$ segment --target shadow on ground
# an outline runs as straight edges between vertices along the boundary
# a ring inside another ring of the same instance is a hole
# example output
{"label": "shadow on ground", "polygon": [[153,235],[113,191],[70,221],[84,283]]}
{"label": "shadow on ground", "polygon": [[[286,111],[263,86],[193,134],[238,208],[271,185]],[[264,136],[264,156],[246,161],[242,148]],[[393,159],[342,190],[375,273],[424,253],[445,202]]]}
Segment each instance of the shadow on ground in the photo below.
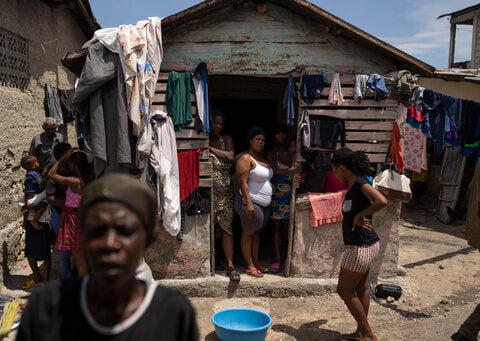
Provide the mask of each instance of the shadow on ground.
{"label": "shadow on ground", "polygon": [[[275,324],[271,327],[273,331],[289,335],[293,337],[298,341],[306,341],[317,340],[328,341],[339,340],[340,334],[339,332],[326,329],[320,328],[320,326],[326,324],[328,321],[323,319],[303,324],[299,328],[295,328],[288,325],[280,324]],[[214,341],[218,340],[214,330],[205,337],[205,341]]]}

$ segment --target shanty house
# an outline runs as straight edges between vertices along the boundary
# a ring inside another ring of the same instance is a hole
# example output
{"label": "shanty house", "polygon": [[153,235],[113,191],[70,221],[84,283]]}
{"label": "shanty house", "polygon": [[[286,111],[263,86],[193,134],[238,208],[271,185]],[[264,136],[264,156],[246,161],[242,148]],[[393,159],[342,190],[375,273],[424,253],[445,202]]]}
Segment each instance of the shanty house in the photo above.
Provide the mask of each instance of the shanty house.
{"label": "shanty house", "polygon": [[[322,90],[320,98],[308,104],[300,97],[296,105],[295,122],[291,129],[297,140],[297,161],[305,165],[298,126],[299,117],[304,110],[308,111],[311,120],[327,117],[342,120],[346,128],[346,146],[356,150],[364,149],[372,162],[379,165],[386,160],[392,137],[392,124],[404,108],[393,95],[378,101],[369,93],[360,103],[354,96],[355,75],[362,74],[396,75],[399,70],[407,69],[413,74],[431,76],[435,68],[355,27],[305,0],[246,1],[242,0],[208,0],[162,20],[163,47],[164,53],[154,107],[166,111],[166,82],[170,71],[193,71],[201,61],[207,64],[210,107],[220,108],[226,116],[226,132],[232,136],[237,154],[245,150],[245,133],[254,125],[264,126],[271,134],[276,123],[286,123],[286,115],[282,105],[287,79],[290,74],[298,87],[304,75],[327,74],[329,83],[335,73],[340,77],[344,100],[339,106],[328,103],[330,89],[328,85]],[[310,227],[309,218],[311,209],[307,194],[294,189],[291,215],[285,249],[286,254],[285,273],[290,276],[307,277],[333,277],[337,274],[342,247],[341,223],[330,223],[317,227]],[[215,249],[213,212],[186,217],[182,244],[164,231],[146,256],[156,278],[194,278],[215,274],[215,254],[222,254],[222,250]],[[384,276],[396,275],[398,251],[398,222],[401,203],[392,201],[388,207],[377,214],[374,219],[382,242],[381,257],[372,272]],[[177,132],[177,146],[179,150],[200,148],[202,152],[200,171],[200,187],[212,188],[211,167],[208,155],[208,136],[203,133],[198,134],[192,125]],[[268,248],[271,238],[265,233],[259,256],[269,261]],[[312,148],[306,152],[330,155],[328,151]],[[237,221],[233,229],[236,240],[241,232]]]}

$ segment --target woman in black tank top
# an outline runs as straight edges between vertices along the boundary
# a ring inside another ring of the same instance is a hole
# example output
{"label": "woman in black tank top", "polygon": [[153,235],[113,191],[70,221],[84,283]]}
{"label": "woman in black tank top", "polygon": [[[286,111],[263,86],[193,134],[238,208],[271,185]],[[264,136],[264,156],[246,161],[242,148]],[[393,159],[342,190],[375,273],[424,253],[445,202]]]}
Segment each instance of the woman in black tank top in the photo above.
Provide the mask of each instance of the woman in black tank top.
{"label": "woman in black tank top", "polygon": [[379,239],[373,228],[372,221],[372,214],[387,206],[387,199],[378,191],[372,187],[365,177],[373,173],[367,155],[362,151],[353,151],[347,148],[341,148],[334,153],[332,159],[332,169],[339,181],[348,185],[348,190],[346,194],[342,209],[343,217],[342,227],[344,243],[346,247],[342,259],[337,289],[339,296],[343,299],[349,310],[357,322],[357,330],[350,334],[342,334],[340,338],[348,340],[377,340],[367,320],[370,298],[368,283],[368,278],[370,265],[377,255],[379,248]]}

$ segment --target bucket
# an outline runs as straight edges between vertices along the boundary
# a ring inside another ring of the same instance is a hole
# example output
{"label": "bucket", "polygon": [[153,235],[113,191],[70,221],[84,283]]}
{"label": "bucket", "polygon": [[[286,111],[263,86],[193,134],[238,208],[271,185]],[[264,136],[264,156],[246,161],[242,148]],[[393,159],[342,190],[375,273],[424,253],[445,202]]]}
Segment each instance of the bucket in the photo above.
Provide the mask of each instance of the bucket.
{"label": "bucket", "polygon": [[268,329],[272,323],[271,317],[266,313],[258,310],[246,308],[233,308],[221,310],[213,314],[211,320],[215,327],[216,334],[220,341],[262,341],[265,339]]}

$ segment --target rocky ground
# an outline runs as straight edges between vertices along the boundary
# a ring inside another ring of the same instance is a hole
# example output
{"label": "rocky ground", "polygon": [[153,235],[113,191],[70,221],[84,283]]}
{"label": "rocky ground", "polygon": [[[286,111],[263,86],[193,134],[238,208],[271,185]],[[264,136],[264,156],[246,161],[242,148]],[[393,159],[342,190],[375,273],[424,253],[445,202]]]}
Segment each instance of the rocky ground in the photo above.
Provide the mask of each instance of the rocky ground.
{"label": "rocky ground", "polygon": [[[400,299],[392,303],[388,303],[383,299],[372,300],[369,318],[372,326],[380,340],[447,340],[480,301],[479,271],[480,253],[468,246],[463,235],[464,226],[460,224],[444,225],[435,218],[432,210],[414,209],[403,208],[400,224],[400,245],[399,264],[404,268],[404,275],[396,278],[394,282],[402,287],[403,293]],[[274,320],[265,340],[339,340],[339,333],[352,332],[355,327],[354,321],[344,305],[337,295],[332,293],[319,296],[276,298],[264,297],[237,298],[233,297],[190,297],[196,309],[202,340],[217,340],[210,318],[215,311],[230,307],[252,307],[268,312]],[[30,273],[25,258],[20,260],[4,281],[5,286],[0,289],[0,294],[16,297],[28,297],[28,292],[19,289]],[[13,339],[13,332],[8,339]]]}

